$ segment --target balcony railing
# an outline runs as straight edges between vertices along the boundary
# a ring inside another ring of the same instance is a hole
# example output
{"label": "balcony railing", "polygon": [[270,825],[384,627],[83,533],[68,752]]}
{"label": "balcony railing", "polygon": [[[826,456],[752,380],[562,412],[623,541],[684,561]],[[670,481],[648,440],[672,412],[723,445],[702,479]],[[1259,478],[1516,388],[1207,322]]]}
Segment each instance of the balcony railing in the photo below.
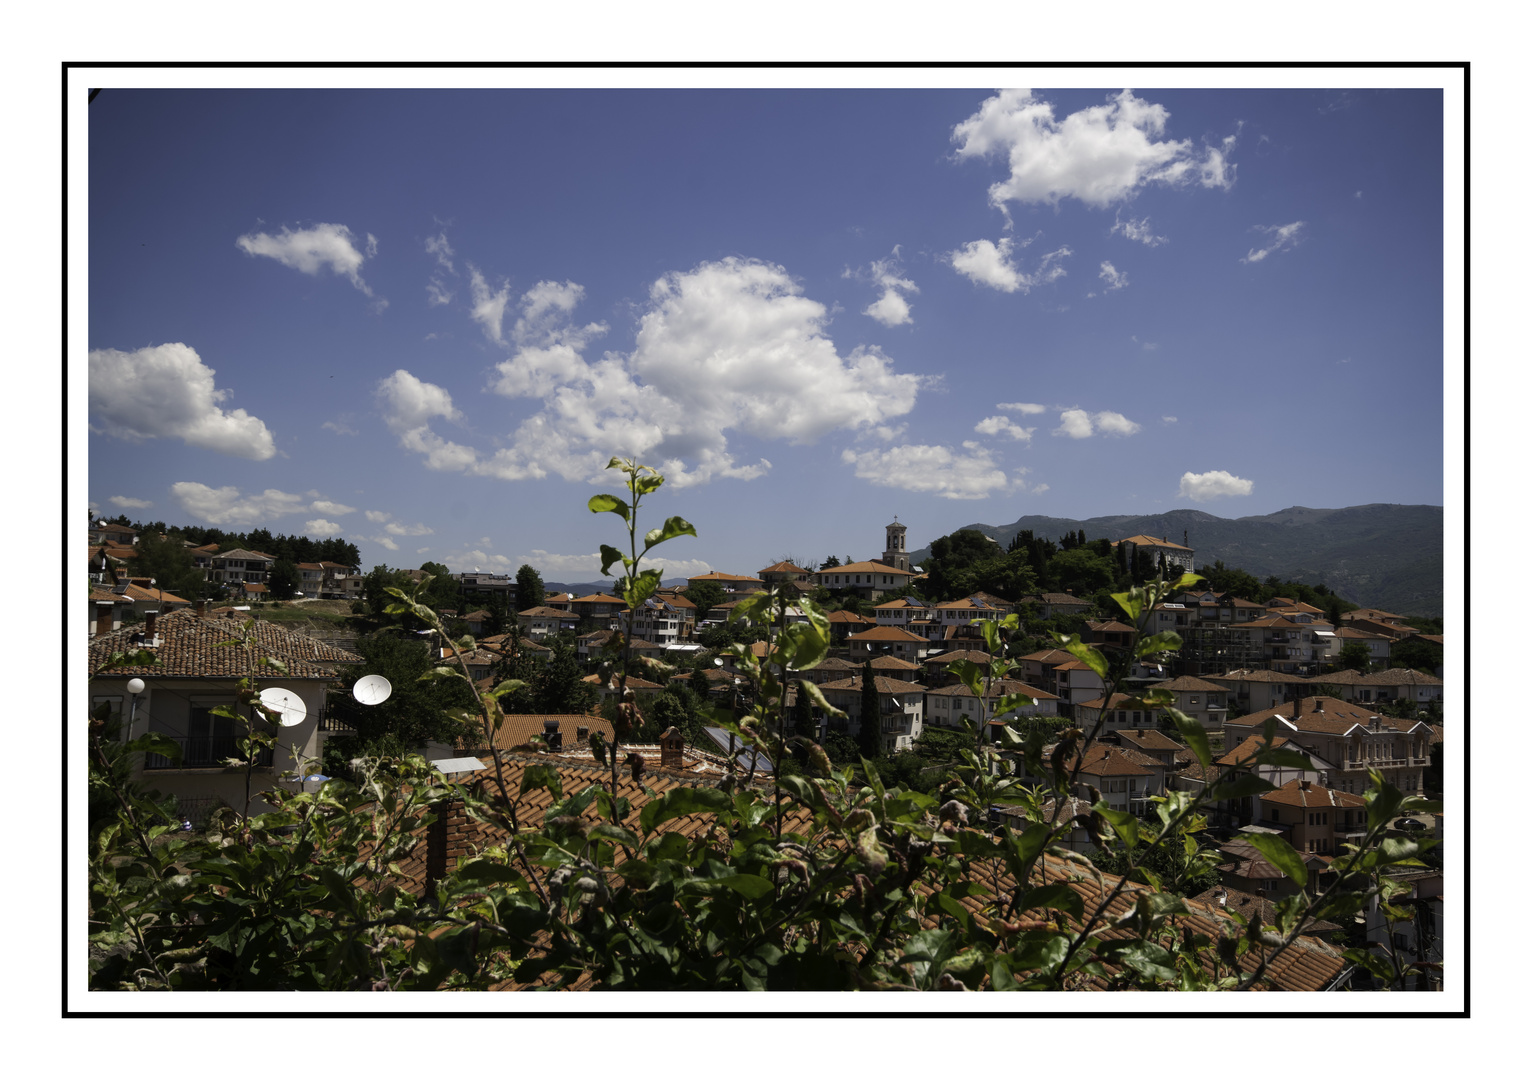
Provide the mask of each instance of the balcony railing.
{"label": "balcony railing", "polygon": [[[233,735],[205,737],[166,737],[181,747],[181,760],[177,763],[162,755],[151,753],[145,755],[144,769],[185,769],[222,767],[226,758],[241,758],[241,751],[238,746],[239,738]],[[272,750],[268,748],[258,751],[254,762],[257,767],[271,767],[273,758]]]}

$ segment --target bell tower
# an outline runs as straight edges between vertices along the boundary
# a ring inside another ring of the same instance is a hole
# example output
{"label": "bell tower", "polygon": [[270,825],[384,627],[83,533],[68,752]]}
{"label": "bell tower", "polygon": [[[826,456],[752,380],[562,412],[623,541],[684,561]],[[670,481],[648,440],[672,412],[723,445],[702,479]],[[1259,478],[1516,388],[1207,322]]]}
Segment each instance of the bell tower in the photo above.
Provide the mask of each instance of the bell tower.
{"label": "bell tower", "polygon": [[880,561],[887,565],[906,571],[911,570],[906,547],[906,526],[898,522],[896,515],[894,522],[886,526],[886,546]]}

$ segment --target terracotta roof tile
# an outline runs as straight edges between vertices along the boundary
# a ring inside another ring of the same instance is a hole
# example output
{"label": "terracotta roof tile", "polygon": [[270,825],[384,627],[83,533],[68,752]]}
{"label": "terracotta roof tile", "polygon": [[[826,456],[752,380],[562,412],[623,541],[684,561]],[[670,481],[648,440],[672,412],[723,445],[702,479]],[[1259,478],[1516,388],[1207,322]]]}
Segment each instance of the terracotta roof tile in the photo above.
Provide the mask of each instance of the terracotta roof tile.
{"label": "terracotta roof tile", "polygon": [[[286,677],[296,679],[333,678],[349,664],[363,663],[363,657],[261,619],[252,623],[248,631],[253,649],[224,644],[246,634],[244,621],[230,618],[203,618],[186,609],[162,616],[155,625],[160,644],[152,649],[159,662],[154,666],[115,667],[101,677],[130,676],[220,678],[271,677],[275,674],[262,660],[267,656],[283,661],[288,669]],[[89,664],[91,672],[99,671],[111,654],[142,647],[132,645],[130,638],[142,628],[126,628],[90,639]]]}

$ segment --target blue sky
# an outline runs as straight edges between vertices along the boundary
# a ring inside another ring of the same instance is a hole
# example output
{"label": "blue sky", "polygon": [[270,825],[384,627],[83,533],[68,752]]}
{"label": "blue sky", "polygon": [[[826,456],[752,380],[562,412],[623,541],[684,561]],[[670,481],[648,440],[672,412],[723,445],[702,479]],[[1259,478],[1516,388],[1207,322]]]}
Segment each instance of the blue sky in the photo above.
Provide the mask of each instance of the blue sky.
{"label": "blue sky", "polygon": [[617,519],[584,510],[589,495],[612,487],[607,458],[633,454],[667,474],[649,523],[680,513],[700,532],[664,547],[666,574],[753,573],[779,558],[875,557],[896,514],[915,549],[968,522],[1199,509],[1227,517],[1374,502],[1443,503],[1443,95],[1439,90],[1125,89],[1102,70],[1094,88],[890,90],[107,90],[89,107],[88,499],[103,514],[352,539],[365,563],[513,571],[530,562],[549,580],[594,580]]}

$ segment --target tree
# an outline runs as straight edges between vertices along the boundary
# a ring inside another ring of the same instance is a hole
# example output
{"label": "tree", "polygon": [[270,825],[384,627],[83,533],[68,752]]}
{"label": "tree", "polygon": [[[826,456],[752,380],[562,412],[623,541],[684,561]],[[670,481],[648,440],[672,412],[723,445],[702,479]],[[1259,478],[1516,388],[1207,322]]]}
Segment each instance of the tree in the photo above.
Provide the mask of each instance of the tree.
{"label": "tree", "polygon": [[545,590],[543,580],[539,572],[529,564],[524,564],[517,570],[516,581],[516,605],[518,612],[543,605],[545,597]]}
{"label": "tree", "polygon": [[1339,668],[1353,670],[1365,675],[1371,667],[1371,653],[1367,646],[1360,642],[1350,642],[1343,646],[1338,654],[1336,662]]}
{"label": "tree", "polygon": [[158,533],[141,534],[135,547],[137,555],[132,564],[134,576],[146,576],[155,579],[155,587],[183,599],[192,600],[202,599],[205,583],[202,572],[194,566],[190,552],[179,540],[161,538]]}
{"label": "tree", "polygon": [[861,680],[861,713],[857,740],[863,756],[871,760],[883,756],[883,743],[881,729],[881,709],[874,670],[870,658],[864,665]]}
{"label": "tree", "polygon": [[[343,760],[365,754],[384,752],[395,755],[415,751],[430,740],[452,743],[464,730],[462,722],[448,715],[448,710],[473,707],[474,698],[470,689],[460,682],[449,680],[420,681],[436,664],[426,643],[401,637],[398,633],[385,631],[358,639],[354,650],[364,657],[365,663],[347,671],[341,681],[345,694],[337,696],[331,709],[358,733],[352,741],[333,740]],[[358,679],[373,674],[384,676],[393,688],[388,700],[376,705],[360,705],[349,694]]]}
{"label": "tree", "polygon": [[395,598],[386,591],[390,588],[409,589],[412,584],[408,571],[389,567],[385,564],[378,564],[365,576],[363,584],[363,596],[369,614],[376,621],[392,621],[392,617],[386,614],[386,608],[395,602]]}
{"label": "tree", "polygon": [[841,562],[837,556],[831,555],[820,565],[819,570],[825,570],[840,566]]}
{"label": "tree", "polygon": [[286,559],[279,559],[274,563],[268,579],[268,587],[273,600],[290,600],[295,594],[301,581],[298,569],[292,562]]}
{"label": "tree", "polygon": [[1048,564],[1047,577],[1051,585],[1058,591],[1068,591],[1082,597],[1112,586],[1116,577],[1115,567],[1112,561],[1081,545],[1061,552]]}
{"label": "tree", "polygon": [[696,616],[699,621],[705,619],[709,610],[713,607],[724,602],[727,594],[719,582],[715,580],[709,580],[690,585],[684,591],[685,597],[696,606]]}
{"label": "tree", "polygon": [[1426,673],[1432,674],[1441,669],[1444,661],[1442,645],[1419,637],[1411,637],[1390,643],[1390,666],[1409,668]]}
{"label": "tree", "polygon": [[554,646],[552,657],[545,664],[537,679],[535,694],[536,712],[551,714],[584,714],[596,700],[597,692],[593,686],[583,681],[583,675],[573,648],[563,643]]}
{"label": "tree", "polygon": [[444,564],[433,562],[424,562],[419,569],[424,573],[432,575],[432,579],[427,585],[418,601],[435,610],[448,609],[457,609],[461,601],[460,585]]}

